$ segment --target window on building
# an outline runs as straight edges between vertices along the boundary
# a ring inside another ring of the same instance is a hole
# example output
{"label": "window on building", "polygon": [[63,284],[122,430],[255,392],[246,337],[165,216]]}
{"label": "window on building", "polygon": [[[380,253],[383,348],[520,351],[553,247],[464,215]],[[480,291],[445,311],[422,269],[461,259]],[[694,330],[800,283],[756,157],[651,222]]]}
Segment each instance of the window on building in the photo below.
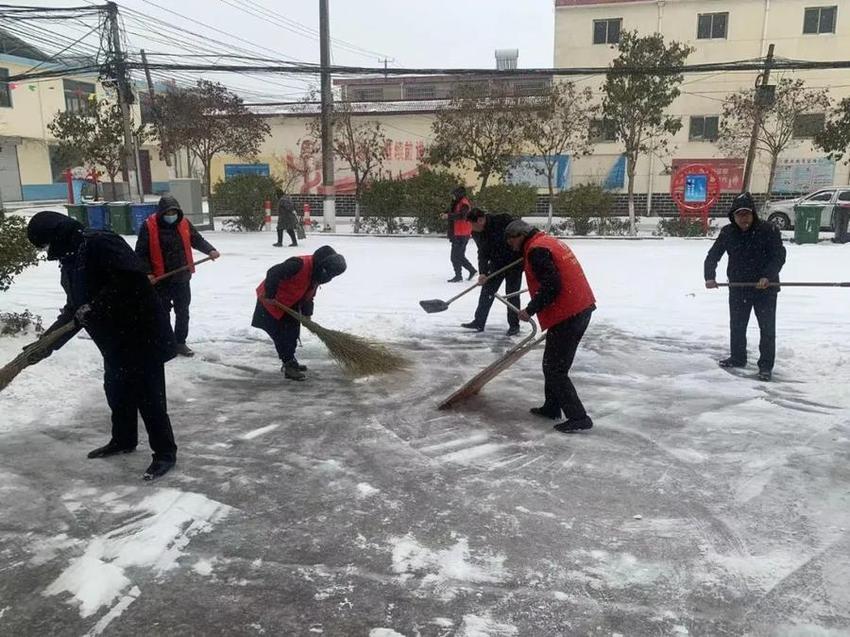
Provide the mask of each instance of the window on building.
{"label": "window on building", "polygon": [[812,113],[810,114],[798,114],[795,119],[794,123],[793,136],[796,138],[812,138],[824,129],[825,123],[825,113]]}
{"label": "window on building", "polygon": [[48,150],[51,173],[53,183],[65,182],[65,170],[74,167],[70,161],[59,152],[59,146],[55,145],[49,145]]}
{"label": "window on building", "polygon": [[716,141],[718,138],[719,124],[719,116],[690,116],[689,141]]}
{"label": "window on building", "polygon": [[423,99],[421,100],[435,99],[436,95],[436,88],[432,85],[413,85],[409,86],[405,86],[405,96],[409,99]]}
{"label": "window on building", "polygon": [[698,14],[698,26],[697,39],[727,39],[728,17],[728,12]]}
{"label": "window on building", "polygon": [[622,18],[613,18],[615,19],[593,20],[593,44],[616,44],[619,42],[622,23]]}
{"label": "window on building", "polygon": [[812,34],[835,33],[837,6],[828,6],[826,7],[816,7],[806,8],[804,12],[804,17],[803,34]]}
{"label": "window on building", "polygon": [[5,81],[9,76],[9,72],[8,68],[0,68],[0,107],[12,107],[11,90],[10,84]]}
{"label": "window on building", "polygon": [[353,101],[379,101],[383,100],[384,96],[383,88],[379,87],[370,87],[368,88],[358,88],[353,91]]}
{"label": "window on building", "polygon": [[91,107],[92,100],[90,98],[96,94],[96,88],[94,84],[65,79],[63,83],[66,111],[71,112],[79,112],[87,110]]}
{"label": "window on building", "polygon": [[590,140],[595,143],[610,142],[616,141],[616,127],[612,121],[604,119],[595,119],[591,121],[590,132]]}

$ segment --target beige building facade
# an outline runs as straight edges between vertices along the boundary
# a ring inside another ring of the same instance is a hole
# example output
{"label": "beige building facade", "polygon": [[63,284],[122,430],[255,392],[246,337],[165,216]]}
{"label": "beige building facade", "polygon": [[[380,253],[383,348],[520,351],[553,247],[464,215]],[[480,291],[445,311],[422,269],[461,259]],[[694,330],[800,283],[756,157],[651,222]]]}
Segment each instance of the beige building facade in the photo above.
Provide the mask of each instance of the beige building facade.
{"label": "beige building facade", "polygon": [[[661,33],[666,39],[687,43],[695,49],[687,64],[717,63],[763,58],[773,42],[777,58],[826,61],[845,58],[850,49],[850,0],[555,0],[554,66],[559,67],[604,67],[617,56],[616,45],[620,32],[635,30],[642,34]],[[672,171],[689,160],[705,160],[717,168],[727,193],[740,189],[744,157],[726,157],[715,143],[724,98],[731,93],[754,87],[757,72],[687,74],[681,87],[682,94],[669,111],[682,118],[683,125],[666,156],[641,158],[637,167],[637,192],[646,195],[648,209],[669,193]],[[808,132],[803,130],[780,160],[774,189],[778,194],[810,191],[822,186],[850,183],[850,167],[827,160],[823,152],[814,148]],[[803,79],[810,88],[828,88],[833,103],[850,95],[850,73],[846,70],[816,70],[772,73],[771,84],[783,78]],[[620,156],[620,145],[603,139],[594,144],[594,156],[577,161],[571,176],[571,184],[595,180],[609,172]],[[769,169],[766,156],[757,157],[750,190],[762,193],[767,189]],[[601,89],[604,76],[571,78],[580,85]],[[824,114],[812,113],[815,121]]]}

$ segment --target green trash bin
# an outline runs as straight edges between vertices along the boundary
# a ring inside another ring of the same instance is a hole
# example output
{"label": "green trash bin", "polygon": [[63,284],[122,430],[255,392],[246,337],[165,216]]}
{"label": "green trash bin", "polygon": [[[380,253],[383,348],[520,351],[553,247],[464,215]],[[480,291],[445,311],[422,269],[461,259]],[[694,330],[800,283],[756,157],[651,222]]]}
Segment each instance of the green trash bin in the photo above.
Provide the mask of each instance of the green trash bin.
{"label": "green trash bin", "polygon": [[800,244],[817,243],[819,239],[819,234],[821,215],[821,207],[808,205],[799,205],[794,207],[795,217],[794,242]]}
{"label": "green trash bin", "polygon": [[88,226],[88,217],[86,207],[87,206],[74,204],[66,204],[65,206],[68,212],[69,217],[70,217],[82,224],[85,228]]}
{"label": "green trash bin", "polygon": [[112,231],[123,235],[130,235],[134,234],[132,225],[131,206],[130,202],[111,202],[107,204],[109,211]]}

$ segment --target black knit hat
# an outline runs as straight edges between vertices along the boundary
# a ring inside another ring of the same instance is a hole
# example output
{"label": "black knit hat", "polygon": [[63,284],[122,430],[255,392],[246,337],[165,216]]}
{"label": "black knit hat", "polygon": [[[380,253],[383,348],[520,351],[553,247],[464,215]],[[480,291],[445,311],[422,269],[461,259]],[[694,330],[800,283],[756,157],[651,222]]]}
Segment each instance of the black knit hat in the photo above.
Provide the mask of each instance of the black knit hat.
{"label": "black knit hat", "polygon": [[734,215],[736,212],[743,211],[749,211],[755,213],[756,211],[756,205],[752,195],[748,192],[743,192],[735,197],[730,208],[730,215]]}

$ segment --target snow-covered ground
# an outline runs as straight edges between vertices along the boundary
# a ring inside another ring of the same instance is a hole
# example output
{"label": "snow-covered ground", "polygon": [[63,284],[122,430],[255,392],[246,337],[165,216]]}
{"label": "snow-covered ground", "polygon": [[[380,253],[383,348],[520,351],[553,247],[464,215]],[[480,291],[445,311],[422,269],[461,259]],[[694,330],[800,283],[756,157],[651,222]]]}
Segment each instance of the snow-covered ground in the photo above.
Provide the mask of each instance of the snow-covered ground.
{"label": "snow-covered ground", "polygon": [[[223,259],[200,267],[193,283],[191,344],[199,356],[167,365],[170,409],[180,450],[177,470],[150,486],[139,480],[147,451],[107,460],[85,460],[85,452],[107,440],[109,413],[102,394],[100,359],[92,342],[79,336],[51,358],[24,372],[0,395],[0,635],[367,635],[371,636],[738,635],[838,636],[850,634],[850,338],[850,290],[785,288],[779,299],[777,381],[767,384],[725,373],[714,362],[727,352],[726,293],[702,289],[702,263],[708,241],[573,241],[600,303],[576,362],[573,377],[597,425],[585,435],[564,436],[527,413],[542,400],[541,353],[535,351],[452,412],[437,412],[435,405],[509,346],[503,309],[495,306],[486,332],[472,335],[457,326],[472,317],[477,294],[466,295],[443,314],[426,315],[418,300],[450,297],[463,287],[449,284],[448,245],[444,240],[309,236],[302,250],[272,248],[271,234],[210,233]],[[347,379],[312,335],[304,334],[299,359],[311,368],[304,384],[283,380],[270,340],[249,326],[256,286],[268,267],[289,255],[313,250],[326,240],[347,257],[349,270],[318,293],[315,319],[323,325],[386,340],[413,360],[411,371],[385,378]],[[22,274],[0,300],[3,311],[33,310],[51,320],[63,302],[55,263],[45,263]],[[848,279],[846,246],[789,246],[785,280]],[[10,359],[29,338],[0,338],[0,360]]]}

